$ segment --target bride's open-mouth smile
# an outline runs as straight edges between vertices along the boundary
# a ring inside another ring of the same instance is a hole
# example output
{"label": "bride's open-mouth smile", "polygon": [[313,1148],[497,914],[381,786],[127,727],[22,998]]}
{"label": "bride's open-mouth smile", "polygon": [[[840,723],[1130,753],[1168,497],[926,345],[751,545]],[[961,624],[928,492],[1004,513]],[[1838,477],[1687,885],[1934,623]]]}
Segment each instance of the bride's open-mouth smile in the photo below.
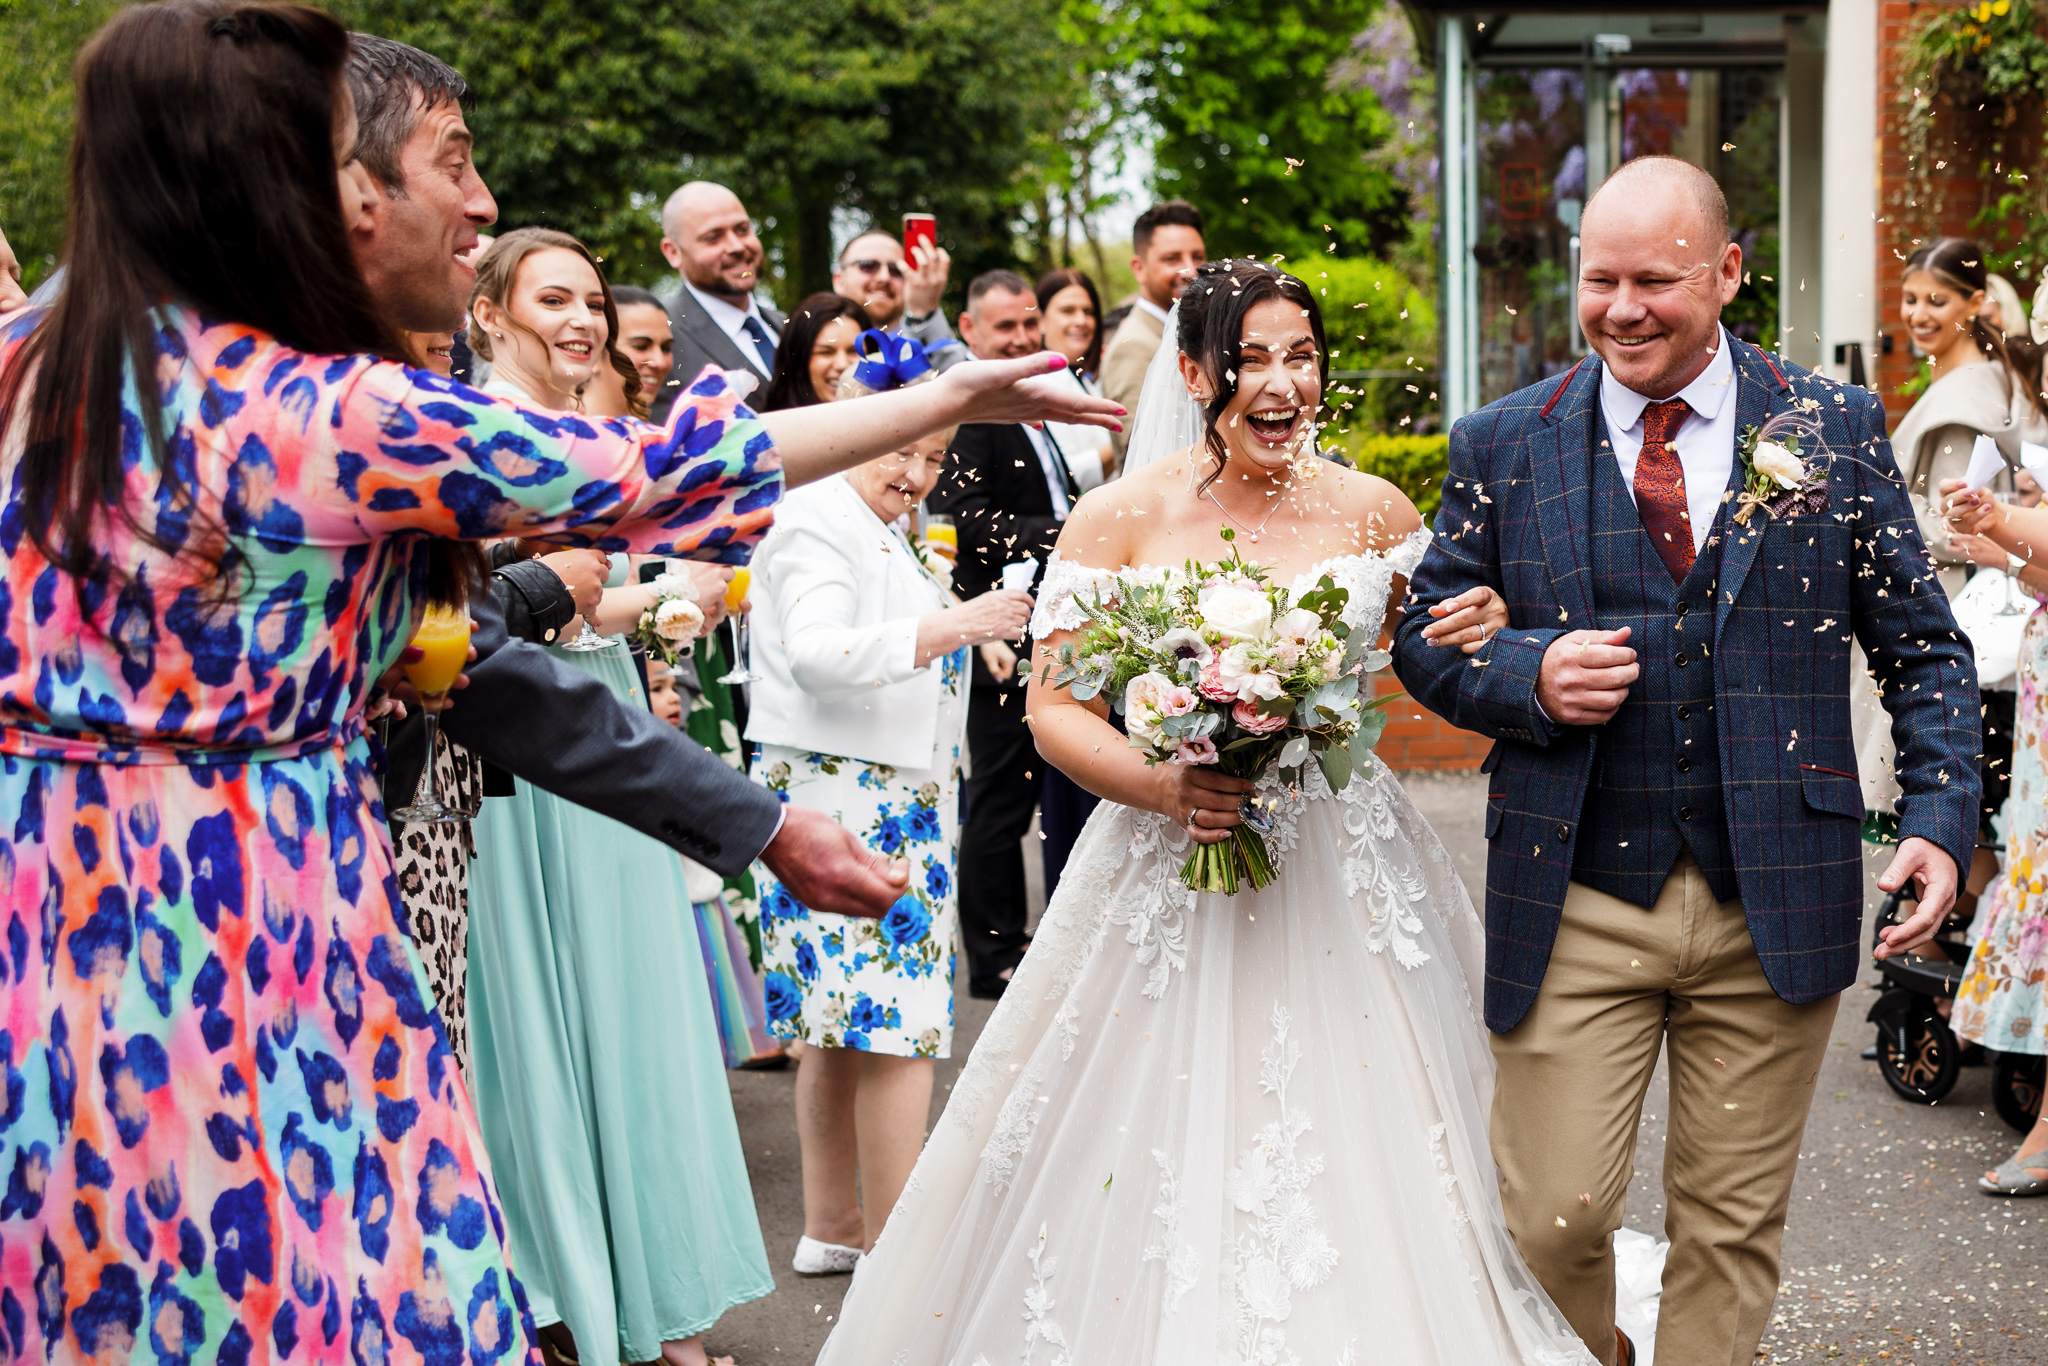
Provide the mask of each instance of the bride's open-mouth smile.
{"label": "bride's open-mouth smile", "polygon": [[1264,445],[1278,449],[1291,444],[1303,409],[1298,405],[1284,407],[1272,407],[1247,414],[1246,425],[1252,436]]}

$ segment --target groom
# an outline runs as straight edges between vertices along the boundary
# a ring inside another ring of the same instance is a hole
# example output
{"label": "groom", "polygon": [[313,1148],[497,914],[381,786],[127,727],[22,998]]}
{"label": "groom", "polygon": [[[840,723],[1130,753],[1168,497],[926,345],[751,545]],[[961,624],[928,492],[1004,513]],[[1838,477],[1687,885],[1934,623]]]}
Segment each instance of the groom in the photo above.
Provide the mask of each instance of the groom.
{"label": "groom", "polygon": [[[1667,1261],[1655,1352],[1660,1366],[1748,1366],[1769,1318],[1798,1147],[1840,994],[1857,976],[1862,899],[1861,801],[1849,728],[1851,635],[1870,654],[1897,741],[1902,839],[1880,887],[1919,884],[1918,910],[1878,952],[1895,955],[1928,938],[1946,914],[1976,838],[1979,706],[1971,652],[1932,577],[1874,394],[1836,385],[1728,336],[1717,319],[1744,279],[1720,187],[1693,165],[1659,156],[1624,164],[1584,209],[1578,315],[1594,357],[1465,418],[1454,428],[1436,540],[1411,581],[1413,600],[1396,632],[1396,672],[1418,700],[1456,725],[1489,735],[1486,1015],[1498,1068],[1491,1132],[1508,1223],[1532,1270],[1597,1357],[1624,1366],[1635,1351],[1615,1330],[1611,1233],[1620,1225],[1642,1101],[1661,1045],[1670,1049],[1670,1125],[1665,1158]],[[1758,508],[1740,522],[1750,432],[1775,415],[1805,409],[1820,431],[1799,444],[1815,486],[1797,507]],[[1484,583],[1504,594],[1514,623],[1476,657],[1426,643],[1427,607]]]}

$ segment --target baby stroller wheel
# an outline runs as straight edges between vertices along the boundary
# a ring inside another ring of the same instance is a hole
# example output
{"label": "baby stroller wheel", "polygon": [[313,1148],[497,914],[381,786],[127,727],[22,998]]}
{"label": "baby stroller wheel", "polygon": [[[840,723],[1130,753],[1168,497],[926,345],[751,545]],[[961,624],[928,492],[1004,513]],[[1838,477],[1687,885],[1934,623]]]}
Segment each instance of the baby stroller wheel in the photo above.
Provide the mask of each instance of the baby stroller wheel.
{"label": "baby stroller wheel", "polygon": [[1992,1088],[1994,1105],[2000,1117],[2013,1129],[2024,1134],[2032,1128],[2040,1115],[2045,1080],[2048,1080],[2048,1056],[1999,1052],[1995,1057]]}
{"label": "baby stroller wheel", "polygon": [[1869,1017],[1877,1026],[1878,1065],[1886,1083],[1902,1100],[1925,1105],[1935,1104],[1952,1090],[1960,1070],[1961,1046],[1930,998],[1900,989],[1885,992]]}

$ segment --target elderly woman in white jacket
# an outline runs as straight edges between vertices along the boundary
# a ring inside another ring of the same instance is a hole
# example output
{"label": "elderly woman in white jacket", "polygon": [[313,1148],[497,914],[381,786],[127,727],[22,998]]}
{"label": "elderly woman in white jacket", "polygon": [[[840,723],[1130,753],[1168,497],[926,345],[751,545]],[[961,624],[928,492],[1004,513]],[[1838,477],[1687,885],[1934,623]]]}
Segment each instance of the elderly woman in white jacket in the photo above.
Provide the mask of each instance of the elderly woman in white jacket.
{"label": "elderly woman in white jacket", "polygon": [[763,883],[761,905],[770,1029],[783,1039],[803,1041],[795,1096],[804,1174],[806,1225],[793,1265],[805,1275],[849,1272],[891,1211],[922,1144],[936,1058],[950,1055],[957,924],[954,872],[960,748],[965,722],[966,649],[1022,635],[1032,605],[1027,593],[998,591],[955,604],[944,560],[926,560],[900,526],[936,483],[950,435],[944,432],[899,453],[791,493],[753,561],[752,666],[757,670],[746,737],[758,746],[753,776],[792,804],[828,813],[879,853],[910,862],[908,892],[880,922],[809,911],[773,879]]}

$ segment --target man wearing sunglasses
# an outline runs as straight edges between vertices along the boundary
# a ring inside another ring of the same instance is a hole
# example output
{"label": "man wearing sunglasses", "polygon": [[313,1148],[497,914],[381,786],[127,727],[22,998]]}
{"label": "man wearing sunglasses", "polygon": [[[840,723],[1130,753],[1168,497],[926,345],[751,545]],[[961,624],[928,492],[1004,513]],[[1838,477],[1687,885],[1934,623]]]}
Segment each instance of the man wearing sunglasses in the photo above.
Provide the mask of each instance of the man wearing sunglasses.
{"label": "man wearing sunglasses", "polygon": [[968,357],[968,349],[959,343],[939,306],[950,272],[950,258],[943,248],[920,249],[921,262],[907,262],[900,242],[890,234],[873,230],[853,238],[842,251],[833,281],[834,292],[861,305],[880,329],[902,332],[921,343],[939,372]]}

